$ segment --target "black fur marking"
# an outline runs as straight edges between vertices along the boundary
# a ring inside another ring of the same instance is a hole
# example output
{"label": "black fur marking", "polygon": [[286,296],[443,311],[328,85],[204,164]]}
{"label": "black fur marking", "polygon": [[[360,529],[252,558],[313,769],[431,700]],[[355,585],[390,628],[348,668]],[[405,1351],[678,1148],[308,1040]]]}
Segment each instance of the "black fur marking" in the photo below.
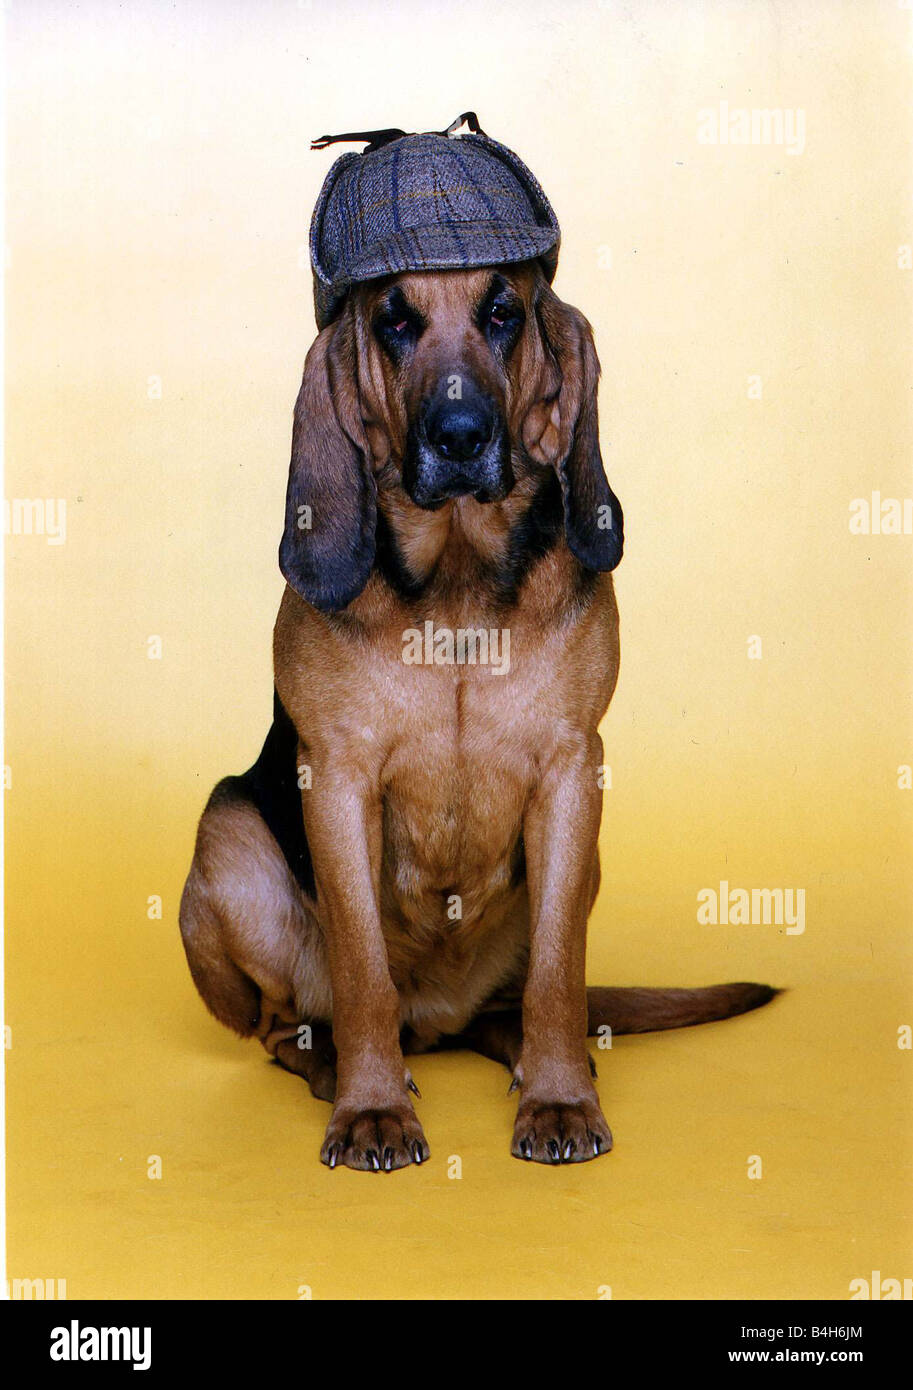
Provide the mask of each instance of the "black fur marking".
{"label": "black fur marking", "polygon": [[382,510],[379,506],[377,517],[375,560],[375,567],[389,587],[402,599],[412,599],[418,597],[424,589],[426,580],[415,578],[409,570],[401,554],[395,534]]}
{"label": "black fur marking", "polygon": [[[564,531],[563,505],[560,485],[555,473],[549,472],[524,515],[511,531],[506,557],[493,576],[499,599],[508,604],[516,601],[521,586],[534,565],[554,548]],[[402,599],[418,598],[427,586],[428,577],[417,579],[411,574],[402,556],[394,532],[381,508],[378,508],[375,567],[388,586]],[[590,589],[594,578],[580,567],[580,589]]]}
{"label": "black fur marking", "polygon": [[510,534],[507,556],[497,575],[499,592],[505,602],[515,602],[519,590],[534,565],[553,549],[563,533],[563,506],[560,485],[556,475],[550,472],[535,495],[530,506]]}
{"label": "black fur marking", "polygon": [[250,769],[240,776],[227,777],[216,787],[210,799],[210,806],[221,800],[240,799],[254,805],[277,842],[300,888],[311,897],[317,896],[313,866],[304,828],[297,768],[298,735],[276,692],[274,692],[274,719],[258,759]]}

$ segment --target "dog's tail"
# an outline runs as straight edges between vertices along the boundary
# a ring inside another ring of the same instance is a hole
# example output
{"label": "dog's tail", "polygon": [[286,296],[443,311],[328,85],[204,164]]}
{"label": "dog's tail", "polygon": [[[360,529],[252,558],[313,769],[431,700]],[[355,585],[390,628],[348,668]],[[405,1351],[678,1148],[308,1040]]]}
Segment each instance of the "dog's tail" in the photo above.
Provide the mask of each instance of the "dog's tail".
{"label": "dog's tail", "polygon": [[613,1035],[663,1030],[690,1026],[731,1017],[753,1010],[769,1002],[780,991],[767,985],[752,983],[731,983],[700,988],[587,987],[588,1036],[596,1036],[601,1027],[609,1026]]}

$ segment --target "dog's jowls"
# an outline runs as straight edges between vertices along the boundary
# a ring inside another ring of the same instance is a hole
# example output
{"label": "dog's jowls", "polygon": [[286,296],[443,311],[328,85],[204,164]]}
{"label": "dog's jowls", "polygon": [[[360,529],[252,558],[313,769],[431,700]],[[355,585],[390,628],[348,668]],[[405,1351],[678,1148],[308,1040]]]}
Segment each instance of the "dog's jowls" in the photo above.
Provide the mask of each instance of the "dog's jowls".
{"label": "dog's jowls", "polygon": [[[411,273],[354,287],[339,318],[321,332],[308,356],[296,409],[281,564],[287,584],[275,627],[275,719],[259,759],[250,772],[218,784],[203,815],[181,909],[181,929],[194,981],[214,1016],[243,1036],[256,1035],[283,1066],[306,1077],[315,1095],[334,1103],[320,1157],[331,1166],[389,1170],[424,1161],[430,1152],[412,1102],[415,1089],[404,1055],[440,1047],[469,1047],[506,1064],[520,1095],[511,1152],[544,1163],[580,1162],[609,1151],[612,1140],[597,1097],[585,1038],[606,1025],[617,1033],[683,1026],[745,1012],[773,996],[766,985],[734,984],[694,990],[606,989],[585,987],[586,921],[597,892],[603,749],[597,728],[616,686],[619,623],[611,575],[622,554],[622,514],[603,472],[597,426],[598,361],[584,316],[557,299],[534,264],[482,270]],[[494,669],[480,639],[509,632],[509,665]],[[404,660],[404,634],[429,633],[423,660]]]}

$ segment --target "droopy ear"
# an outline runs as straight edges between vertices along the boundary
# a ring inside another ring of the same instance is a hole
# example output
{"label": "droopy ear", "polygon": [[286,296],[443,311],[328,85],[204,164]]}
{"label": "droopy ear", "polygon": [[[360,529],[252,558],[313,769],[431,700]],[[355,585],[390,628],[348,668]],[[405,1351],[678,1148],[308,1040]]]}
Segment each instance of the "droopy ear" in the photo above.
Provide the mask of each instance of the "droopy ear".
{"label": "droopy ear", "polygon": [[359,412],[356,356],[351,309],[348,305],[342,317],[321,332],[308,353],[295,410],[284,532],[279,552],[280,570],[291,587],[310,604],[324,612],[335,612],[347,606],[365,588],[375,557],[376,490]]}
{"label": "droopy ear", "polygon": [[579,311],[564,303],[544,284],[539,287],[536,312],[544,359],[535,400],[527,411],[522,426],[523,446],[533,459],[554,465],[562,488],[566,537],[572,553],[590,571],[610,571],[618,565],[623,551],[623,512],[605,477],[599,444],[597,391],[600,369],[590,325]]}

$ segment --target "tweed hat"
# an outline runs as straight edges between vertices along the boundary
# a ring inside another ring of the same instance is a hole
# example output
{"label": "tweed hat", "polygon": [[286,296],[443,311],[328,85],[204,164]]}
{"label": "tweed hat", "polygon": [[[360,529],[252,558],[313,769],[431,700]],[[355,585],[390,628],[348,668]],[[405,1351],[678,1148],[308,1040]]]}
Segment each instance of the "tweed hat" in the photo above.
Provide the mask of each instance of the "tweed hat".
{"label": "tweed hat", "polygon": [[[351,285],[396,272],[483,266],[539,258],[549,281],[555,276],[561,229],[540,184],[516,154],[481,131],[474,113],[467,113],[442,133],[408,134],[398,129],[319,138],[312,149],[345,140],[368,140],[364,153],[346,152],[329,168],[311,218],[310,243],[316,318],[321,330],[338,315]],[[453,132],[465,121],[473,133],[457,136]]]}

